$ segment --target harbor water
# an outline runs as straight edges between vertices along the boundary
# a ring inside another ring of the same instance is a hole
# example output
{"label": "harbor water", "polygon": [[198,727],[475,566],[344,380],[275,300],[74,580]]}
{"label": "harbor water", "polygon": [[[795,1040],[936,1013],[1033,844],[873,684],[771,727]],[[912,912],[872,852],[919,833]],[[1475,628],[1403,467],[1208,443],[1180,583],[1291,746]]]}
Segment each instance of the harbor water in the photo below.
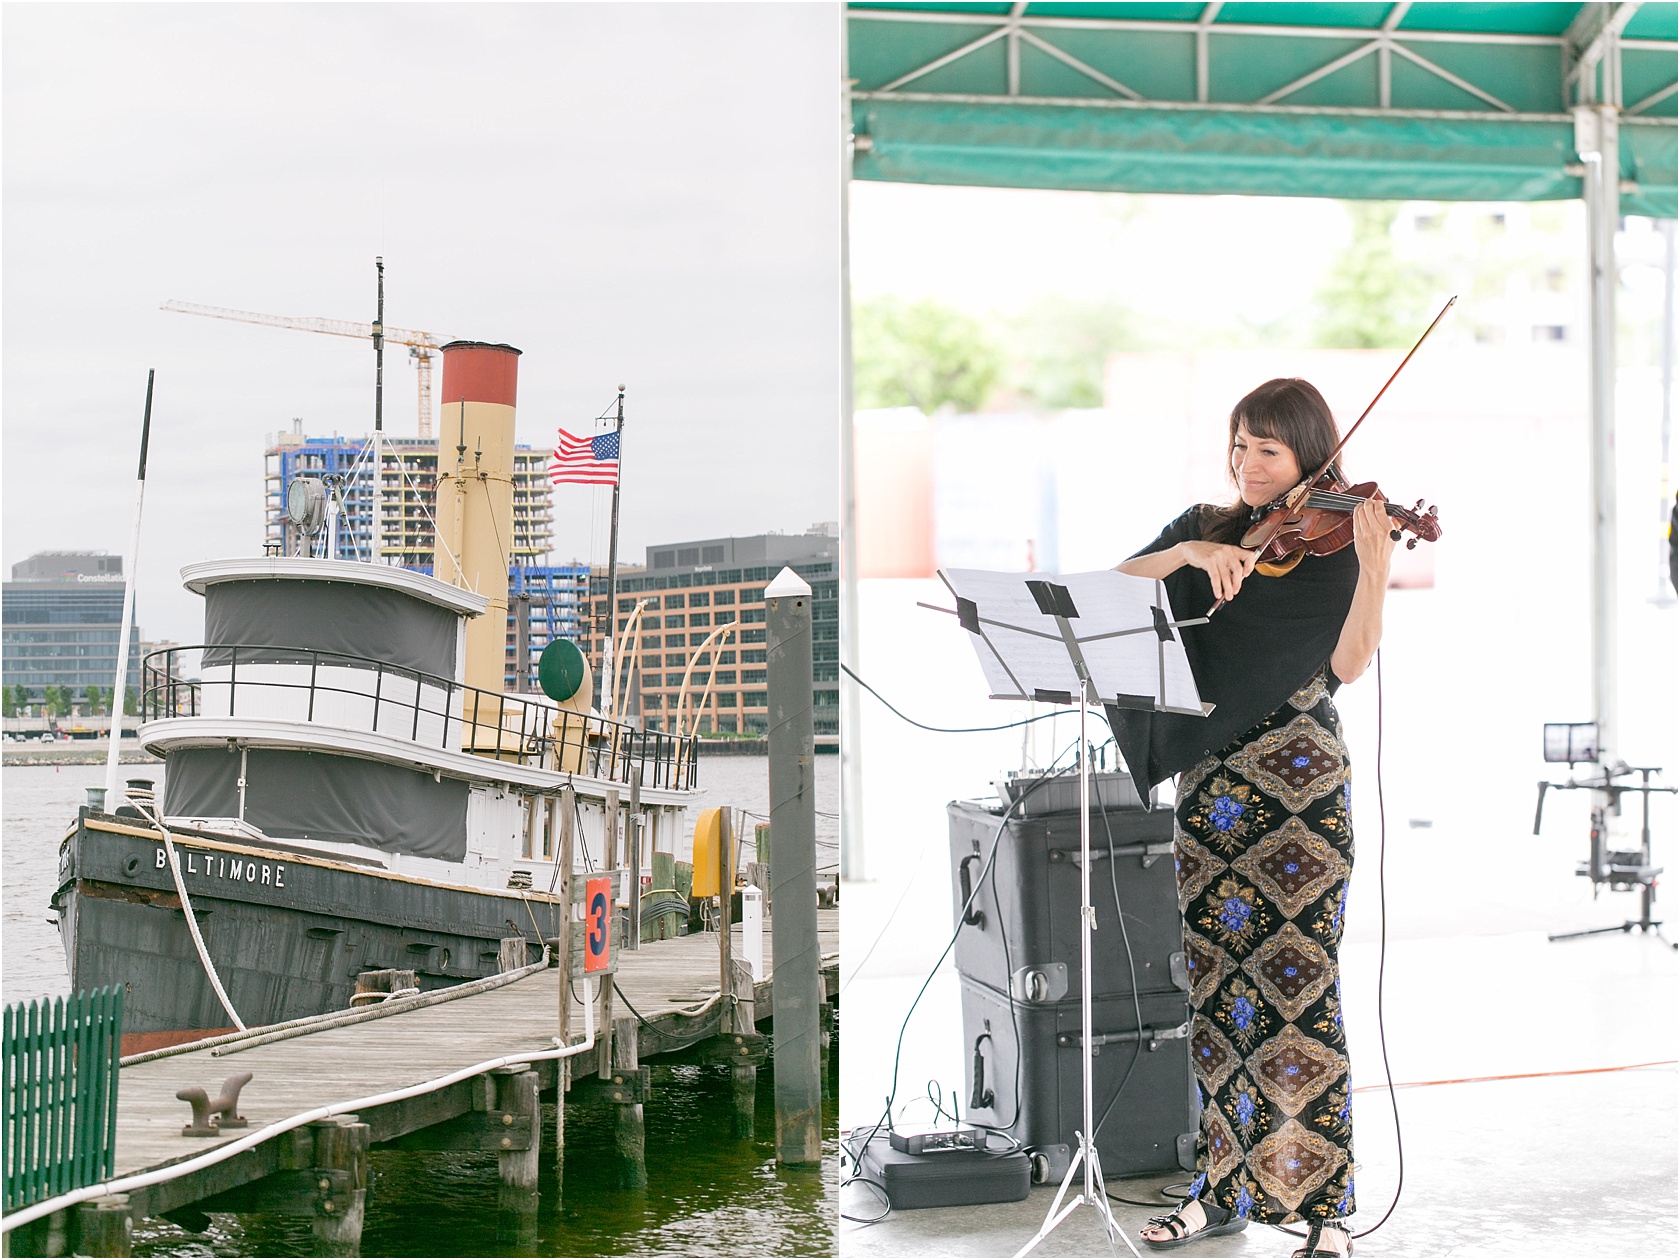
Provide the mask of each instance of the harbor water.
{"label": "harbor water", "polygon": [[[823,1164],[807,1172],[776,1167],[772,1066],[760,1073],[755,1139],[735,1140],[730,1078],[718,1069],[655,1067],[653,1098],[646,1107],[648,1189],[628,1192],[614,1187],[612,1124],[605,1112],[583,1107],[568,1112],[564,1202],[546,1191],[540,1204],[537,1255],[832,1255],[835,1245],[837,1158],[836,1110],[831,1097],[823,1103]],[[103,765],[9,766],[0,771],[4,906],[0,995],[7,1004],[68,993],[69,981],[57,928],[48,922],[60,842],[91,786],[104,782]],[[468,1153],[375,1151],[362,1250],[368,1256],[530,1255],[497,1238],[497,1156]],[[314,1242],[306,1218],[213,1213],[210,1231],[194,1235],[158,1219],[136,1223],[135,1255],[307,1256]],[[749,824],[768,817],[768,758],[745,756],[701,759],[699,807],[728,804],[747,811]],[[818,871],[833,874],[838,861],[838,757],[816,758]],[[162,779],[163,766],[123,766],[123,776]],[[552,1152],[543,1152],[544,1185],[550,1184]]]}

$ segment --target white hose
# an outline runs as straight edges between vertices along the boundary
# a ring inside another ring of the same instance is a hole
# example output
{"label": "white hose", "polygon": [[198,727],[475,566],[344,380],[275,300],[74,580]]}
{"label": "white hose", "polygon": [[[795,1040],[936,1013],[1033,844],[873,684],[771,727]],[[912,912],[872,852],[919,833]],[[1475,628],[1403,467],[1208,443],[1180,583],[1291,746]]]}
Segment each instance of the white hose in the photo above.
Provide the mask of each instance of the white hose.
{"label": "white hose", "polygon": [[161,812],[153,808],[155,801],[152,792],[131,789],[127,796],[136,807],[159,831],[163,839],[171,872],[190,933],[202,965],[221,1004],[240,1032],[246,1031],[247,1027],[228,997],[204,943],[188,896],[172,836],[163,821]]}
{"label": "white hose", "polygon": [[586,1037],[582,1042],[555,1049],[502,1056],[417,1084],[375,1095],[320,1107],[269,1125],[201,1155],[138,1174],[92,1185],[49,1199],[0,1218],[0,1234],[91,1199],[140,1189],[208,1168],[280,1134],[337,1114],[352,1113],[412,1098],[512,1064],[564,1059],[593,1050],[596,1040],[595,993],[591,992],[585,1004]]}

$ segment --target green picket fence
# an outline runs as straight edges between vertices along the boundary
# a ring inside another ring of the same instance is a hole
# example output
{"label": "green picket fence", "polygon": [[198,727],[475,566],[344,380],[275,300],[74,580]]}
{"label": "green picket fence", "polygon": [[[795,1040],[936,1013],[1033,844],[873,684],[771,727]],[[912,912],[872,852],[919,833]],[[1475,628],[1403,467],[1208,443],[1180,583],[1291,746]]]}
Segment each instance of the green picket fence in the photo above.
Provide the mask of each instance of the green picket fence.
{"label": "green picket fence", "polygon": [[113,1173],[122,1018],[122,987],[113,986],[53,999],[5,1007],[3,1019],[4,1145],[4,1210],[8,1212],[110,1178]]}

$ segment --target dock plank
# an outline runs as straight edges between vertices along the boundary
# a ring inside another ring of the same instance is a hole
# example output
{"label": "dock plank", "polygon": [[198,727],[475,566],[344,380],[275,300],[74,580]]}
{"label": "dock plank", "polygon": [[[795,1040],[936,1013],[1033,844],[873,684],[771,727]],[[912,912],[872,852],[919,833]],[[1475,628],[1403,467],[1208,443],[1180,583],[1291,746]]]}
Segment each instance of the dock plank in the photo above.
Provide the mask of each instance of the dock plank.
{"label": "dock plank", "polygon": [[[324,1106],[415,1085],[493,1058],[551,1048],[557,1031],[559,970],[550,968],[504,986],[453,1001],[340,1028],[332,1028],[213,1057],[207,1048],[122,1067],[114,1160],[118,1177],[181,1161],[239,1138],[251,1130],[231,1130],[212,1138],[186,1138],[180,1133],[191,1112],[174,1094],[183,1087],[200,1084],[214,1095],[226,1076],[248,1071],[255,1075],[241,1094],[239,1109],[254,1129]],[[705,933],[646,943],[637,951],[619,951],[617,981],[620,991],[668,1050],[711,1034],[720,1005],[715,1003],[697,1019],[684,1015],[718,994],[718,937]],[[838,910],[821,910],[818,917],[823,966],[832,966],[839,947]],[[772,985],[768,974],[756,987],[759,1013],[769,1015]],[[582,1033],[582,1011],[574,1011],[574,1036]],[[735,956],[740,958],[740,931],[734,933]]]}

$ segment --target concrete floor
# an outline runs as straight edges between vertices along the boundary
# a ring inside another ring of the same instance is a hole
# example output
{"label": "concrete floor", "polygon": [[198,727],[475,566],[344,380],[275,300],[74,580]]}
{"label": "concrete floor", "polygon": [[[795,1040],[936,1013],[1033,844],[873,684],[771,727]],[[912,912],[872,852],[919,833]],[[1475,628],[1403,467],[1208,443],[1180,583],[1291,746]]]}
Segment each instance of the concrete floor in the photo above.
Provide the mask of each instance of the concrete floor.
{"label": "concrete floor", "polygon": [[[1356,1244],[1360,1256],[1553,1256],[1674,1257],[1677,1246],[1676,954],[1654,936],[1612,934],[1554,943],[1540,930],[1445,936],[1448,893],[1430,894],[1409,861],[1388,873],[1391,921],[1384,980],[1388,1057],[1397,1091],[1406,1174],[1399,1205],[1380,1231]],[[845,991],[849,1039],[843,1068],[842,1127],[873,1122],[889,1087],[892,1049],[902,1018],[949,930],[929,912],[909,926],[902,909],[875,960]],[[1360,1207],[1354,1228],[1373,1227],[1388,1208],[1400,1179],[1394,1120],[1386,1092],[1375,1002],[1379,950],[1368,921],[1344,946],[1343,967],[1355,1084],[1355,1137]],[[1056,1187],[1040,1185],[1023,1204],[896,1212],[874,1226],[841,1221],[842,1256],[1010,1256],[1034,1235],[1048,1209]],[[930,986],[905,1037],[898,1098],[914,1098],[931,1076],[948,1090],[963,1086],[961,1051],[948,1031],[960,1017],[960,993],[948,964]],[[1558,880],[1555,870],[1548,893],[1531,900],[1529,914],[1563,926],[1615,923],[1638,910],[1631,895],[1590,901],[1584,881]],[[1246,1232],[1185,1247],[1179,1255],[1284,1256],[1300,1244],[1269,1228],[1252,1225]],[[1127,1255],[1104,1240],[1095,1211],[1082,1207],[1041,1249],[1044,1255]],[[860,883],[846,888],[849,916],[866,936],[847,956],[856,958],[876,935],[901,889]],[[853,1184],[842,1191],[841,1212],[867,1218],[880,1210],[870,1189]],[[1111,1184],[1112,1192],[1145,1201],[1174,1177]],[[1114,1204],[1115,1216],[1132,1235],[1155,1210]],[[1444,843],[1438,835],[1408,838],[1411,860]],[[1518,1079],[1430,1084],[1491,1075]],[[1590,1071],[1641,1063],[1662,1064],[1628,1071]],[[930,1109],[925,1102],[908,1106],[911,1120]]]}
{"label": "concrete floor", "polygon": [[[1668,1067],[1626,1072],[1406,1089],[1398,1094],[1405,1143],[1406,1175],[1401,1202],[1380,1231],[1355,1243],[1361,1256],[1412,1257],[1551,1256],[1672,1257],[1676,1252],[1675,1071]],[[1042,1224],[1056,1188],[1038,1185],[1025,1203],[896,1212],[877,1225],[841,1222],[840,1251],[843,1256],[1008,1256],[1025,1244]],[[1356,1230],[1375,1226],[1393,1197],[1398,1167],[1386,1094],[1366,1093],[1359,1135],[1361,1210],[1353,1220]],[[1095,1210],[1082,1206],[1036,1253],[1048,1256],[1105,1256],[1129,1253],[1106,1242]],[[1268,1227],[1252,1226],[1244,1232],[1186,1246],[1178,1254],[1212,1256],[1284,1256],[1301,1244]],[[841,1212],[866,1218],[879,1212],[878,1198],[855,1183],[841,1191]],[[1115,1182],[1109,1190],[1130,1199],[1149,1200],[1168,1178]],[[1133,1237],[1153,1210],[1114,1203],[1115,1218]]]}
{"label": "concrete floor", "polygon": [[[1676,1256],[1678,956],[1655,938],[1615,934],[1549,944],[1547,932],[1617,924],[1640,913],[1635,894],[1593,892],[1573,871],[1587,852],[1587,792],[1552,793],[1540,836],[1532,835],[1536,779],[1564,774],[1538,761],[1540,722],[1586,709],[1570,651],[1555,637],[1555,616],[1525,605],[1525,631],[1507,634],[1487,628],[1475,593],[1444,549],[1439,591],[1392,591],[1386,610],[1385,744],[1380,759],[1375,678],[1337,695],[1355,765],[1354,817],[1357,846],[1341,972],[1353,1075],[1359,1230],[1374,1227],[1394,1196],[1399,1169],[1378,1031],[1379,924],[1388,911],[1383,1010],[1389,1063],[1397,1083],[1548,1073],[1528,1079],[1423,1085],[1398,1092],[1407,1173],[1398,1207],[1381,1230],[1356,1244],[1360,1256]],[[1003,767],[1048,763],[1076,737],[1072,719],[986,734],[945,735],[913,729],[866,696],[861,729],[863,879],[843,885],[841,1129],[874,1124],[890,1091],[900,1026],[925,979],[935,973],[903,1035],[894,1116],[913,1122],[932,1119],[925,1086],[966,1097],[959,984],[949,962],[934,970],[953,928],[945,808],[950,799],[980,796]],[[938,582],[873,580],[861,583],[862,676],[913,718],[945,727],[977,727],[1024,717],[1029,706],[989,701],[973,654],[947,619],[916,607],[916,600],[950,606]],[[1056,1187],[1037,1187],[1024,1204],[897,1212],[872,1227],[841,1221],[842,1256],[1013,1255],[1040,1227]],[[1631,606],[1624,614],[1628,757],[1680,776],[1680,727],[1673,721],[1673,621]],[[1655,860],[1670,872],[1657,908],[1680,940],[1680,801],[1670,795],[1652,802]],[[1300,1243],[1266,1227],[1187,1246],[1175,1254],[1285,1256]],[[1084,1208],[1044,1245],[1041,1255],[1130,1255],[1103,1239],[1094,1210]],[[867,1218],[879,1209],[871,1191],[855,1184],[842,1191],[842,1211]],[[1637,811],[1612,821],[1613,848],[1637,846]],[[1109,1189],[1143,1201],[1169,1179],[1112,1185]],[[1115,1205],[1119,1221],[1133,1231],[1157,1210]],[[1449,625],[1473,635],[1469,651],[1446,650]],[[1660,1061],[1665,1067],[1584,1075],[1562,1074]],[[1462,707],[1441,710],[1442,695],[1465,697]]]}

